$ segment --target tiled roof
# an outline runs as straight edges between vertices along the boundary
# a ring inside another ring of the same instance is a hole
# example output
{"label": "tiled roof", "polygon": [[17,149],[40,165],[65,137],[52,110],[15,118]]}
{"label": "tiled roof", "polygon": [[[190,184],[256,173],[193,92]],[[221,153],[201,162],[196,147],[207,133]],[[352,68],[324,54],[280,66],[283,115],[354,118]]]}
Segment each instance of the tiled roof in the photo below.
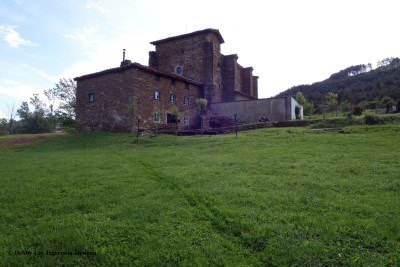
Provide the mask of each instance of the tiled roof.
{"label": "tiled roof", "polygon": [[178,39],[195,36],[201,34],[208,33],[212,33],[216,34],[221,44],[224,43],[224,40],[222,36],[219,31],[220,30],[208,28],[210,29],[206,29],[193,32],[176,36],[170,37],[163,39],[151,42],[150,43],[150,44],[155,45],[166,42]]}
{"label": "tiled roof", "polygon": [[89,78],[101,76],[106,74],[122,72],[122,71],[133,68],[135,69],[139,69],[147,72],[166,77],[177,80],[190,83],[198,86],[202,85],[202,84],[196,81],[187,78],[182,76],[177,75],[172,73],[168,73],[156,70],[156,69],[145,66],[135,62],[120,67],[108,69],[102,71],[89,74],[74,78],[75,81],[83,80]]}

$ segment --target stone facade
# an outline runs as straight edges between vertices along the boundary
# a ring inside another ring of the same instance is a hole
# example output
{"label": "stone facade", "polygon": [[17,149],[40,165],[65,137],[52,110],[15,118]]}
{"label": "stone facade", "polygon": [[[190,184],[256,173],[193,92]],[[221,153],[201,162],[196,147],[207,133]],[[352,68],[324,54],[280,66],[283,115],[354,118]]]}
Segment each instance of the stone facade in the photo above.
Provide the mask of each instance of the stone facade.
{"label": "stone facade", "polygon": [[[181,115],[178,124],[180,128],[199,128],[199,119],[196,107],[196,98],[205,97],[210,104],[214,103],[258,99],[257,76],[253,76],[253,67],[244,68],[237,63],[238,58],[237,54],[225,56],[221,54],[221,45],[224,41],[219,31],[214,29],[206,29],[199,31],[151,42],[155,47],[155,51],[149,52],[149,67],[124,59],[119,67],[75,78],[77,82],[77,100],[76,115],[77,119],[89,127],[95,130],[126,131],[136,127],[138,116],[140,128],[148,129],[161,125],[175,124],[171,116],[178,110]],[[128,111],[132,104],[135,108],[135,114]],[[163,116],[159,119],[154,115],[161,112]]]}
{"label": "stone facade", "polygon": [[155,47],[155,51],[149,52],[149,66],[166,72],[172,72],[177,73],[177,69],[181,68],[182,72],[178,73],[183,76],[201,82],[204,87],[204,94],[210,103],[234,101],[238,99],[258,99],[258,94],[257,81],[258,77],[252,75],[253,67],[244,68],[237,63],[238,57],[236,54],[226,56],[221,53],[221,44],[225,43],[218,30],[210,29],[204,30],[151,42]]}
{"label": "stone facade", "polygon": [[[76,110],[77,120],[83,122],[93,130],[127,131],[137,127],[137,117],[129,111],[129,107],[133,104],[136,112],[140,117],[139,125],[141,129],[146,129],[158,127],[167,124],[167,119],[169,114],[173,114],[176,109],[180,112],[181,116],[179,124],[180,128],[195,128],[199,123],[197,117],[196,102],[196,98],[202,97],[202,86],[198,83],[181,77],[170,75],[155,71],[136,63],[133,63],[127,66],[108,70],[103,73],[91,74],[77,78],[78,85],[77,94],[77,105]],[[160,111],[164,114],[157,120],[154,115]],[[172,93],[174,96],[174,102],[170,101]],[[89,99],[89,95],[93,95],[93,99]],[[156,91],[158,96],[156,99]]]}

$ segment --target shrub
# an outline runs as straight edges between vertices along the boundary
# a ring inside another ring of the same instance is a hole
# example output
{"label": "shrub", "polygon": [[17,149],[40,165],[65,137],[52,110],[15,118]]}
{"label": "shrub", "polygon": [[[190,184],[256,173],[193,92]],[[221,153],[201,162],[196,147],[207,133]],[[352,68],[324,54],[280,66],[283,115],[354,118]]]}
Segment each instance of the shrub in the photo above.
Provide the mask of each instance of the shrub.
{"label": "shrub", "polygon": [[353,108],[353,115],[354,115],[358,116],[362,114],[363,110],[363,108],[360,104],[356,104]]}
{"label": "shrub", "polygon": [[209,119],[209,124],[211,128],[215,128],[228,127],[235,125],[234,124],[233,120],[231,118],[224,116],[211,116]]}
{"label": "shrub", "polygon": [[196,101],[196,106],[199,111],[201,115],[204,115],[205,111],[206,113],[206,109],[208,102],[208,100],[204,98],[197,98]]}
{"label": "shrub", "polygon": [[365,123],[371,125],[381,124],[390,123],[399,123],[400,121],[400,116],[396,114],[390,115],[380,115],[370,114],[366,114],[365,117]]}
{"label": "shrub", "polygon": [[381,124],[385,123],[384,122],[383,118],[372,114],[366,114],[365,117],[365,123],[369,125]]}
{"label": "shrub", "polygon": [[326,119],[322,119],[314,120],[313,119],[311,128],[329,128],[342,127],[352,125],[360,125],[364,124],[364,118],[360,117],[347,116],[345,117],[332,118]]}

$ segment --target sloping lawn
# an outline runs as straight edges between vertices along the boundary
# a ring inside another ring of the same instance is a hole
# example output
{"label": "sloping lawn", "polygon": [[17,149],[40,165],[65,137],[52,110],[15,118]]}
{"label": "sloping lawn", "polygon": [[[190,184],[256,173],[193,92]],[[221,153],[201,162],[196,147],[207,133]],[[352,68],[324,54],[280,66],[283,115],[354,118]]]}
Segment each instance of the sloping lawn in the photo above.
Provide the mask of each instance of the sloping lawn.
{"label": "sloping lawn", "polygon": [[0,266],[27,265],[160,265],[330,265],[380,266],[400,264],[400,125],[347,127],[344,133],[329,132],[315,133],[307,128],[275,128],[241,132],[237,138],[233,135],[180,137],[160,135],[153,138],[142,137],[139,144],[134,143],[135,138],[127,134],[112,134],[64,135],[39,143],[0,147]]}

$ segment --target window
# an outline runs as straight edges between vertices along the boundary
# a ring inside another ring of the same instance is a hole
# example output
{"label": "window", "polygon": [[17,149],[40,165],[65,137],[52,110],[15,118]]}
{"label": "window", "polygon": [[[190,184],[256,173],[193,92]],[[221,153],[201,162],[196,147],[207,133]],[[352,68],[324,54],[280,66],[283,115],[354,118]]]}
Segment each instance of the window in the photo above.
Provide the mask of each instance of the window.
{"label": "window", "polygon": [[184,96],[184,105],[189,105],[189,97],[188,96]]}
{"label": "window", "polygon": [[89,95],[88,93],[88,102],[90,103],[94,102],[94,93],[90,93]]}
{"label": "window", "polygon": [[175,72],[180,75],[184,74],[183,73],[183,67],[182,66],[178,66],[175,68]]}
{"label": "window", "polygon": [[154,94],[154,99],[156,100],[160,100],[160,92],[159,91],[155,91]]}
{"label": "window", "polygon": [[157,123],[161,122],[161,115],[157,113],[154,113],[154,117],[152,118],[154,118],[154,122],[158,122]]}
{"label": "window", "polygon": [[190,118],[188,117],[184,117],[184,125],[187,126],[190,124]]}
{"label": "window", "polygon": [[172,93],[170,93],[169,100],[170,103],[176,103],[177,97],[176,99],[176,94]]}
{"label": "window", "polygon": [[161,81],[161,79],[160,75],[156,74],[154,77],[155,80],[157,81]]}
{"label": "window", "polygon": [[185,83],[185,89],[189,89],[189,83]]}
{"label": "window", "polygon": [[175,87],[175,80],[172,80],[171,78],[170,87],[172,87],[170,88]]}

